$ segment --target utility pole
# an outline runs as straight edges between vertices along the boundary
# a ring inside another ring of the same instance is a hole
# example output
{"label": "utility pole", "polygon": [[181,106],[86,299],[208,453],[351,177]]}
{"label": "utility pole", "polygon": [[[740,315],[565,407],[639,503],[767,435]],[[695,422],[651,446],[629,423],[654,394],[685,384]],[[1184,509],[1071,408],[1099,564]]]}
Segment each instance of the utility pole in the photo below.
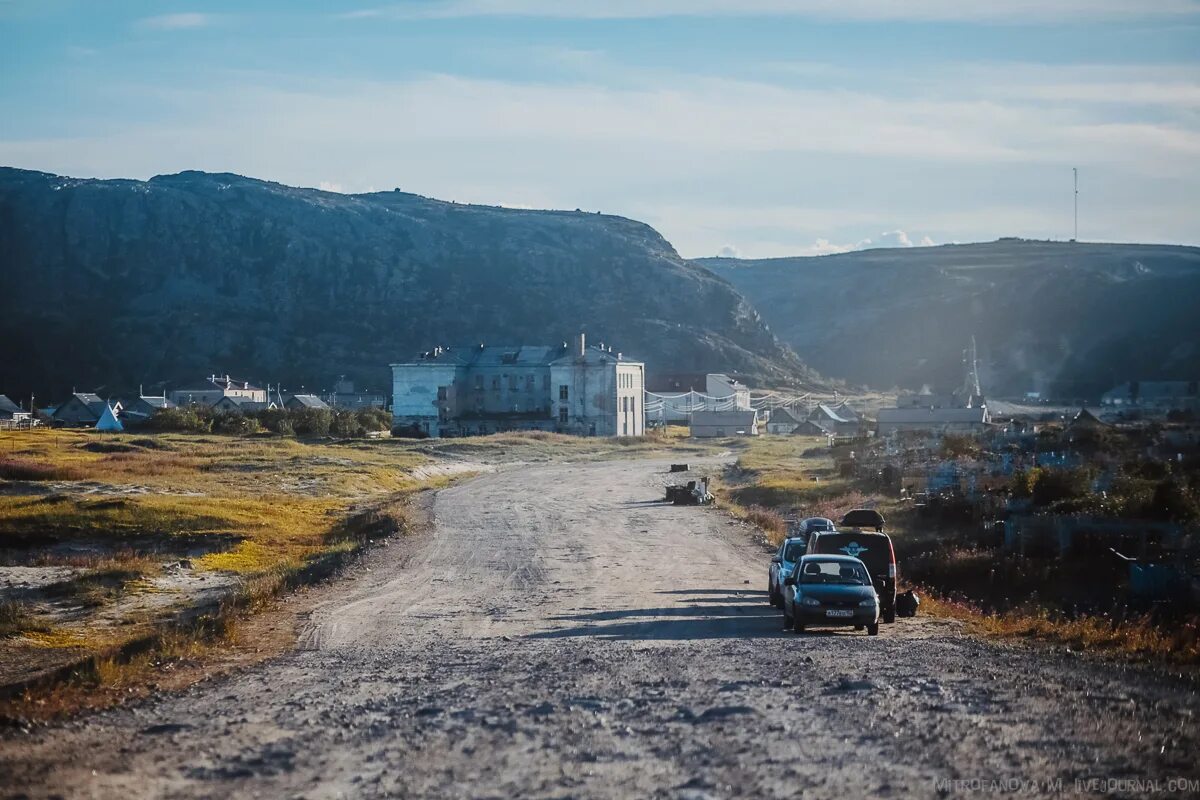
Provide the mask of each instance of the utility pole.
{"label": "utility pole", "polygon": [[1078,169],[1073,167],[1074,205],[1074,234],[1071,241],[1075,243],[1078,239],[1078,197],[1079,193],[1078,188]]}

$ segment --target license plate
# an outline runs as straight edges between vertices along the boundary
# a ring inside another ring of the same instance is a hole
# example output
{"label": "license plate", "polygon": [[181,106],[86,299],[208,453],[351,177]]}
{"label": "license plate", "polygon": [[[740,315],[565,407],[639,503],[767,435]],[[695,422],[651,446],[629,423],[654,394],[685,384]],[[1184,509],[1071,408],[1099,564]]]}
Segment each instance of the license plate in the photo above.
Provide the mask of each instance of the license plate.
{"label": "license plate", "polygon": [[835,610],[831,609],[826,611],[827,617],[845,618],[852,617],[854,612],[851,610]]}

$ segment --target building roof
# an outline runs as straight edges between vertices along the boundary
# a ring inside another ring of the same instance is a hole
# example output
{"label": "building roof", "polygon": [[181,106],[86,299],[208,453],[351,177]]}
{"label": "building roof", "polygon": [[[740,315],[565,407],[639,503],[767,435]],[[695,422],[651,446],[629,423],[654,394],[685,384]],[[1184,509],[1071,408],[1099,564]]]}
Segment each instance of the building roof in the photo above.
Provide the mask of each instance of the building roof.
{"label": "building roof", "polygon": [[172,408],[176,405],[164,396],[139,396],[138,401],[157,409]]}
{"label": "building roof", "polygon": [[[389,366],[406,366],[426,364],[459,366],[475,368],[502,367],[510,365],[530,367],[542,366],[579,360],[569,346],[485,345],[481,344],[473,347],[438,347],[421,354],[413,361],[396,363]],[[582,359],[588,364],[609,362],[640,363],[619,353],[597,345],[586,347]]]}
{"label": "building roof", "polygon": [[887,408],[878,410],[877,419],[878,423],[901,424],[921,424],[982,423],[986,421],[986,407],[964,408],[934,408],[912,407],[910,408]]}
{"label": "building roof", "polygon": [[777,424],[800,424],[803,420],[797,418],[791,411],[783,407],[772,410],[768,423]]}
{"label": "building roof", "polygon": [[9,414],[21,412],[22,410],[19,406],[12,402],[6,395],[0,394],[0,413],[4,413]]}
{"label": "building roof", "polygon": [[329,407],[325,402],[315,395],[309,394],[294,394],[289,398],[289,402],[294,401],[307,408],[316,409],[328,409]]}
{"label": "building roof", "polygon": [[756,412],[752,410],[748,411],[732,409],[720,411],[696,411],[691,414],[691,425],[696,426],[753,426],[757,420]]}
{"label": "building roof", "polygon": [[270,402],[253,401],[248,398],[237,396],[225,396],[212,405],[215,407],[223,405],[231,405],[236,407],[240,410],[251,411],[264,410],[270,408]]}
{"label": "building roof", "polygon": [[99,418],[108,404],[95,393],[74,393],[73,397],[77,399]]}
{"label": "building roof", "polygon": [[262,391],[261,387],[254,385],[247,381],[233,379],[227,375],[222,376],[212,376],[195,384],[181,387],[173,390],[175,392],[193,392],[236,389],[244,391],[249,390]]}
{"label": "building roof", "polygon": [[816,416],[820,420],[827,420],[834,423],[852,423],[857,420],[848,419],[840,415],[826,404],[819,404],[810,414],[810,419]]}

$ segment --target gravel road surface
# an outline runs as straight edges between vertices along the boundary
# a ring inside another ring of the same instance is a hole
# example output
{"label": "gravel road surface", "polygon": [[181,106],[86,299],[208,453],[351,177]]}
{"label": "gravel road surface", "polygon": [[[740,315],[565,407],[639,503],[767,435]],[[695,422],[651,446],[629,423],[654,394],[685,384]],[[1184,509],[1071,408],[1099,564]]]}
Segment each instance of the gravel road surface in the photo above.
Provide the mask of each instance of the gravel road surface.
{"label": "gravel road surface", "polygon": [[956,623],[928,618],[899,621],[874,638],[848,630],[799,636],[782,630],[781,615],[765,602],[767,554],[742,527],[715,510],[661,505],[666,462],[627,461],[514,468],[457,485],[436,496],[433,531],[374,550],[362,569],[331,586],[310,619],[300,649],[258,667],[126,708],[0,738],[0,796],[85,798],[596,797],[954,797],[1012,793],[1024,795],[1199,796],[1200,701],[1195,680],[1050,649],[986,641],[964,634]]}

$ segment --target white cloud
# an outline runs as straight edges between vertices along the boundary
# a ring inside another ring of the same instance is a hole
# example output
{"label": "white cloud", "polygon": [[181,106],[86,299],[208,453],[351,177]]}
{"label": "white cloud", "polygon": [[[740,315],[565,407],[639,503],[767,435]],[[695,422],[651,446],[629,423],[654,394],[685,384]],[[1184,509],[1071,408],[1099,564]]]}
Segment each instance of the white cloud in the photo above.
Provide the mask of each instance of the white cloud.
{"label": "white cloud", "polygon": [[740,258],[741,256],[739,249],[735,246],[731,245],[724,245],[717,251],[717,257],[726,258]]}
{"label": "white cloud", "polygon": [[143,18],[137,22],[140,27],[157,30],[175,30],[190,29],[206,27],[214,21],[212,15],[195,12],[180,12]]}
{"label": "white cloud", "polygon": [[346,193],[341,183],[326,181],[323,180],[318,183],[318,188],[323,191],[335,193]]}
{"label": "white cloud", "polygon": [[856,20],[970,21],[1027,23],[1031,21],[1093,19],[1133,19],[1151,17],[1179,17],[1200,14],[1200,4],[1194,0],[1006,0],[1002,2],[971,2],[967,0],[604,0],[600,2],[571,2],[564,0],[428,0],[353,10],[340,16],[347,18],[439,19],[484,16],[516,16],[583,19],[625,19],[670,17],[753,16],[780,16]]}
{"label": "white cloud", "polygon": [[[811,82],[801,87],[691,75],[648,73],[605,82],[602,72],[575,83],[524,83],[433,74],[398,82],[289,81],[284,89],[260,74],[242,74],[204,91],[121,86],[123,107],[153,94],[155,121],[122,116],[75,138],[0,140],[0,163],[84,176],[141,177],[184,169],[233,171],[289,183],[352,192],[379,185],[462,202],[602,210],[644,220],[659,229],[685,255],[709,255],[732,243],[744,257],[837,252],[865,246],[1017,236],[1070,235],[1070,167],[1081,166],[1081,237],[1195,242],[1194,186],[1200,183],[1200,122],[1192,112],[1166,105],[1149,110],[1071,100],[1047,103],[1026,92],[1003,92],[1004,69],[996,68],[987,82],[960,81],[848,91]],[[1144,69],[1113,67],[1071,71],[1064,79],[1071,84],[1155,82]],[[1040,70],[1031,68],[1020,80],[1036,88]],[[1175,67],[1160,72],[1182,84]]]}

